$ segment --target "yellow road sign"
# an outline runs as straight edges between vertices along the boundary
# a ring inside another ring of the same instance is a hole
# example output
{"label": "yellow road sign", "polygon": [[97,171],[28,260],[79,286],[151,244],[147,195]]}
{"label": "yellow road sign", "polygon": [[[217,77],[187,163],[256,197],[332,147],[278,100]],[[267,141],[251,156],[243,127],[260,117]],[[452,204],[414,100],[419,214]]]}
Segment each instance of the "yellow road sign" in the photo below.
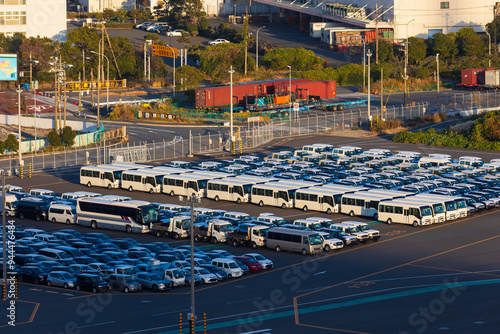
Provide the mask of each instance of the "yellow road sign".
{"label": "yellow road sign", "polygon": [[153,44],[152,46],[151,44],[151,50],[153,55],[163,56],[164,57],[177,58],[178,52],[177,48],[172,47],[168,46],[157,45]]}

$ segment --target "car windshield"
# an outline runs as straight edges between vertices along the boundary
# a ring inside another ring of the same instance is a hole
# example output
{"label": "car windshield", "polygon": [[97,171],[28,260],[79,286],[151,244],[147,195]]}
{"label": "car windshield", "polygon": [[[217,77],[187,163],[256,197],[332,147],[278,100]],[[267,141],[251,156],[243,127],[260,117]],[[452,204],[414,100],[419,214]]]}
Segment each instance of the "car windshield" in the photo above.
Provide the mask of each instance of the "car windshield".
{"label": "car windshield", "polygon": [[133,276],[126,276],[125,278],[124,276],[124,281],[127,283],[131,283],[135,281],[135,280]]}
{"label": "car windshield", "polygon": [[421,214],[423,216],[432,216],[432,211],[430,207],[428,206],[424,206],[420,208]]}
{"label": "car windshield", "polygon": [[220,226],[220,230],[221,232],[225,232],[232,231],[233,229],[232,225],[230,224],[224,225],[226,224]]}
{"label": "car windshield", "polygon": [[65,279],[69,280],[70,279],[74,279],[75,277],[75,276],[69,273],[63,273],[61,276]]}
{"label": "car windshield", "polygon": [[258,261],[262,261],[267,259],[263,256],[259,254],[260,255],[255,255],[254,258]]}
{"label": "car windshield", "polygon": [[151,280],[153,280],[157,281],[162,280],[162,279],[159,275],[155,274],[153,274],[149,276],[150,281]]}
{"label": "car windshield", "polygon": [[104,282],[104,280],[102,276],[98,276],[100,277],[96,277],[92,278],[92,281],[95,283],[99,283]]}
{"label": "car windshield", "polygon": [[185,277],[184,273],[182,272],[184,271],[178,270],[174,270],[172,274],[174,278],[181,278]]}
{"label": "car windshield", "polygon": [[57,255],[62,259],[65,259],[72,258],[68,253],[64,252],[59,252],[61,253]]}
{"label": "car windshield", "polygon": [[206,275],[211,273],[206,269],[200,269],[199,272],[200,275]]}
{"label": "car windshield", "polygon": [[309,236],[309,241],[310,245],[319,245],[323,243],[323,241],[320,235],[317,234]]}
{"label": "car windshield", "polygon": [[230,268],[233,269],[239,268],[240,267],[236,264],[238,263],[232,262],[230,262],[229,265]]}

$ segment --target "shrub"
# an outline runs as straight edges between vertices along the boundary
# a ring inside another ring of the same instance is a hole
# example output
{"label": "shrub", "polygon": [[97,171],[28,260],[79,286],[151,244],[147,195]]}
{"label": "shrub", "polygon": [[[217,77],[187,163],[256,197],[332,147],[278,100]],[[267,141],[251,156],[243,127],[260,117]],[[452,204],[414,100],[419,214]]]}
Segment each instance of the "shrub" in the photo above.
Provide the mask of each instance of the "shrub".
{"label": "shrub", "polygon": [[72,147],[75,143],[76,131],[75,131],[69,126],[67,126],[63,128],[61,137],[63,143],[68,147]]}
{"label": "shrub", "polygon": [[10,151],[11,152],[17,152],[19,148],[19,143],[17,139],[14,134],[9,134],[7,138],[4,143],[4,148]]}
{"label": "shrub", "polygon": [[60,137],[57,131],[55,130],[51,130],[53,131],[50,131],[47,138],[49,142],[50,146],[54,147],[58,147],[62,145],[62,142]]}

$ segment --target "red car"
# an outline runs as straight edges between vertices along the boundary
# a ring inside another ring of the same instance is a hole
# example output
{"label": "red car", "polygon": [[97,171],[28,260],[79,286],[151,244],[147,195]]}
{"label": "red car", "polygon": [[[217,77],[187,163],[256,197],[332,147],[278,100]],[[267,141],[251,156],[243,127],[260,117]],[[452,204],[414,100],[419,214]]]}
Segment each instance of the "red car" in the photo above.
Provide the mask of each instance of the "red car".
{"label": "red car", "polygon": [[261,263],[250,257],[244,256],[234,256],[233,258],[237,259],[243,263],[249,268],[250,272],[261,272],[263,269],[263,267]]}

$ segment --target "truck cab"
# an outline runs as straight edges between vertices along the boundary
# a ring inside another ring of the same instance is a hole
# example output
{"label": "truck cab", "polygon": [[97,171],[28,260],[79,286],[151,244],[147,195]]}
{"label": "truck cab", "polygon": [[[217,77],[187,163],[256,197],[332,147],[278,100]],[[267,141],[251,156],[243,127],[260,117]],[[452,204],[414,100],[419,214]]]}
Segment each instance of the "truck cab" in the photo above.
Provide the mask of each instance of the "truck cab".
{"label": "truck cab", "polygon": [[167,279],[172,282],[172,286],[184,286],[186,281],[186,279],[183,271],[179,268],[169,268],[164,271],[164,279]]}

